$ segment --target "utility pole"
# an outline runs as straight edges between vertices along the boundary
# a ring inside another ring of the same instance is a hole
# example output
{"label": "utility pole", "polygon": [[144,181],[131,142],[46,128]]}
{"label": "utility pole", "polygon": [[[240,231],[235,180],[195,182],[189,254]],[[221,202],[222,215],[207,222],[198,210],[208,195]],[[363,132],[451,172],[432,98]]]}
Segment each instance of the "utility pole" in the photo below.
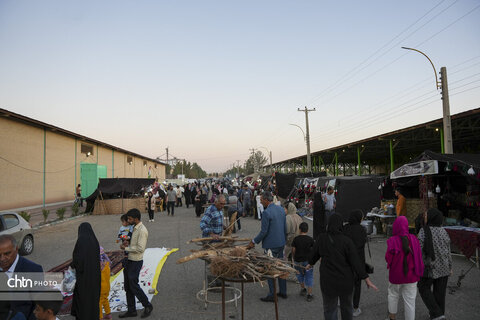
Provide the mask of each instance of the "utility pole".
{"label": "utility pole", "polygon": [[254,169],[254,174],[257,170],[256,169],[257,165],[255,156],[255,148],[251,148],[253,149],[248,149],[252,152],[253,158],[252,157]]}
{"label": "utility pole", "polygon": [[240,168],[240,165],[239,164],[240,160],[236,160],[237,162],[237,177],[236,177],[237,179],[240,175],[239,173],[240,169],[239,171]]}
{"label": "utility pole", "polygon": [[446,67],[441,67],[440,71],[441,89],[443,109],[443,121],[444,143],[444,149],[446,154],[453,154],[453,143],[451,125],[450,109],[449,100],[448,88],[447,79],[447,74]]}
{"label": "utility pole", "polygon": [[403,47],[401,48],[403,49],[415,51],[421,54],[427,58],[431,64],[434,71],[435,78],[436,82],[436,88],[441,90],[443,110],[443,152],[447,154],[453,154],[453,141],[451,127],[451,123],[450,110],[448,90],[447,78],[446,67],[441,67],[440,71],[440,75],[441,79],[438,81],[436,70],[434,65],[430,58],[424,53],[419,50],[413,48]]}
{"label": "utility pole", "polygon": [[307,170],[310,174],[311,172],[311,164],[310,145],[309,126],[308,116],[308,112],[316,111],[316,108],[310,109],[309,109],[306,107],[303,109],[298,108],[298,111],[303,112],[305,112],[306,130],[306,134],[305,138],[307,147]]}
{"label": "utility pole", "polygon": [[[168,167],[169,164],[169,158],[168,147],[166,147],[166,161]],[[171,167],[168,173],[169,174],[171,174]]]}
{"label": "utility pole", "polygon": [[272,157],[272,152],[270,151],[269,150],[270,165],[270,170],[272,174],[273,172]]}

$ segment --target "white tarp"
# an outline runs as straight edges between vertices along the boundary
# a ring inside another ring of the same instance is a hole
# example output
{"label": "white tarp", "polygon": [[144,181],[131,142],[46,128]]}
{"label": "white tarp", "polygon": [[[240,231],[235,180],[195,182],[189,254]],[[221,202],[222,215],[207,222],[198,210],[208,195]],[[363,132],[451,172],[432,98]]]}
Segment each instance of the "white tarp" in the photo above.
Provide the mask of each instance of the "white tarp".
{"label": "white tarp", "polygon": [[425,160],[427,161],[422,161],[411,163],[406,164],[397,169],[390,174],[390,179],[395,179],[405,177],[425,175],[432,175],[438,173],[438,160]]}

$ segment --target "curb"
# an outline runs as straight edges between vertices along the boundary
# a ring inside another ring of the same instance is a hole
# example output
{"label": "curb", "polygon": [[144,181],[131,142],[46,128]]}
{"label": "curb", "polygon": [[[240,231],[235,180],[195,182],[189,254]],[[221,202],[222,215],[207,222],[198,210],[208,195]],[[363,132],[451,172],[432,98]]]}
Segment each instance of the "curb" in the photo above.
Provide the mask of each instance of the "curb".
{"label": "curb", "polygon": [[46,224],[37,225],[33,226],[32,227],[33,230],[38,230],[44,227],[46,227],[56,225],[61,223],[70,221],[86,216],[90,215],[88,214],[83,213],[76,216],[67,218],[68,219],[56,220]]}

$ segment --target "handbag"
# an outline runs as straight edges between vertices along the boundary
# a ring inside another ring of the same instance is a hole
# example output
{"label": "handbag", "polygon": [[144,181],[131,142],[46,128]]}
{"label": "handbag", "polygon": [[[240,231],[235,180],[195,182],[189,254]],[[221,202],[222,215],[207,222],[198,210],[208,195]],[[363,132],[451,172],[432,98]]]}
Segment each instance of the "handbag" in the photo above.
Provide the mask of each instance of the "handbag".
{"label": "handbag", "polygon": [[[367,274],[373,274],[374,272],[374,268],[373,264],[365,262],[365,270]],[[367,244],[370,260],[371,263],[372,261],[372,259],[369,244],[369,239],[367,235]]]}

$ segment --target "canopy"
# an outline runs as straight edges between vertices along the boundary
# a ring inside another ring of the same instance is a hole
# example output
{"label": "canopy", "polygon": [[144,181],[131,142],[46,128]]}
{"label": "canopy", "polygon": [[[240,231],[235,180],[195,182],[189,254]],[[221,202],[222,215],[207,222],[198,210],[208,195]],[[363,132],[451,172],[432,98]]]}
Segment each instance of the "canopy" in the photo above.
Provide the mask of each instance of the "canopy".
{"label": "canopy", "polygon": [[99,179],[98,190],[102,192],[102,194],[125,193],[136,193],[140,192],[142,188],[151,185],[155,183],[155,179],[151,178],[106,178],[104,179]]}
{"label": "canopy", "polygon": [[405,164],[391,173],[390,176],[391,179],[395,179],[405,177],[425,175],[429,175],[438,174],[438,160],[427,160],[425,161],[421,161],[409,163]]}

